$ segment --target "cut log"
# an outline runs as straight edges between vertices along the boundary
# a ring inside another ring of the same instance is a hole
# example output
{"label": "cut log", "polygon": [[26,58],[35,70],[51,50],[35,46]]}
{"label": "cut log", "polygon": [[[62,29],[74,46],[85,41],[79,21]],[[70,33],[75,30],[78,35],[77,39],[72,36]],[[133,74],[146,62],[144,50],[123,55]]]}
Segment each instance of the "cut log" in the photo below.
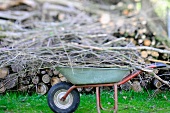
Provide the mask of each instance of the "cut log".
{"label": "cut log", "polygon": [[151,41],[149,39],[145,39],[144,42],[144,46],[150,46],[151,45]]}
{"label": "cut log", "polygon": [[158,69],[154,69],[153,72],[156,74],[158,74],[159,70]]}
{"label": "cut log", "polygon": [[32,83],[34,84],[38,84],[39,82],[39,76],[34,76],[32,79]]}
{"label": "cut log", "polygon": [[7,0],[6,2],[5,0],[3,4],[3,1],[0,5],[0,10],[5,10],[10,7],[13,6],[19,5],[21,0],[17,0],[13,1]]}
{"label": "cut log", "polygon": [[5,86],[4,88],[4,83],[2,82],[0,82],[0,93],[4,93],[6,90]]}
{"label": "cut log", "polygon": [[43,83],[39,83],[36,88],[36,93],[39,94],[43,95],[47,93],[48,89],[47,85],[46,85]]}
{"label": "cut log", "polygon": [[135,38],[130,38],[130,41],[134,44],[136,45],[137,44],[136,40],[133,39]]}
{"label": "cut log", "polygon": [[127,7],[130,11],[131,10],[135,8],[134,4],[128,4]]}
{"label": "cut log", "polygon": [[20,91],[24,91],[22,92],[29,91],[27,90],[34,86],[33,84],[27,85],[20,84],[18,90]]}
{"label": "cut log", "polygon": [[64,20],[66,15],[64,13],[60,13],[59,15],[58,13],[58,19],[59,21],[63,21]]}
{"label": "cut log", "polygon": [[147,50],[147,54],[149,55],[153,52],[152,51]]}
{"label": "cut log", "polygon": [[88,87],[84,88],[85,92],[91,92],[93,89],[93,87]]}
{"label": "cut log", "polygon": [[31,78],[28,76],[22,78],[21,76],[19,79],[19,83],[26,85],[29,85],[31,81]]}
{"label": "cut log", "polygon": [[142,51],[141,54],[142,59],[143,58],[147,58],[148,56],[148,55],[147,51]]}
{"label": "cut log", "polygon": [[140,81],[134,81],[132,85],[132,89],[136,92],[141,92],[142,90],[142,88],[139,82]]}
{"label": "cut log", "polygon": [[121,85],[120,86],[121,90],[129,91],[132,87],[131,82],[129,81]]}
{"label": "cut log", "polygon": [[0,68],[0,78],[5,78],[9,73],[9,69],[7,68]]}
{"label": "cut log", "polygon": [[50,68],[48,71],[47,69],[47,73],[50,77],[53,76],[53,72]]}
{"label": "cut log", "polygon": [[0,4],[0,10],[6,10],[10,7],[16,6],[21,4],[25,4],[34,8],[38,5],[37,4],[34,0],[6,0]]}
{"label": "cut log", "polygon": [[13,77],[6,78],[3,82],[4,82],[4,85],[6,89],[10,89],[16,86],[18,82],[18,77],[13,76]]}
{"label": "cut log", "polygon": [[156,45],[156,41],[155,38],[152,38],[152,40],[151,45],[154,46]]}
{"label": "cut log", "polygon": [[43,74],[46,74],[46,72],[47,71],[43,70],[42,69],[41,74],[45,75]]}
{"label": "cut log", "polygon": [[21,5],[22,3],[32,7],[35,8],[37,6],[37,2],[36,4],[35,0],[19,0],[21,1]]}
{"label": "cut log", "polygon": [[143,40],[146,39],[146,35],[141,35],[141,37]]}
{"label": "cut log", "polygon": [[68,81],[67,80],[64,76],[59,79],[64,82],[64,81]]}
{"label": "cut log", "polygon": [[53,73],[56,77],[59,73],[59,71],[55,70],[53,70]]}
{"label": "cut log", "polygon": [[77,88],[78,92],[82,92],[83,90],[83,88]]}
{"label": "cut log", "polygon": [[62,81],[57,77],[52,77],[50,81],[51,85],[52,86]]}
{"label": "cut log", "polygon": [[27,76],[27,74],[25,73],[23,73],[18,76],[22,78],[23,78]]}
{"label": "cut log", "polygon": [[19,91],[23,91],[23,92],[27,91],[29,87],[26,85],[26,86],[22,84],[20,84],[18,89]]}
{"label": "cut log", "polygon": [[105,13],[101,15],[100,20],[99,20],[101,24],[108,24],[110,22],[111,18],[109,14]]}
{"label": "cut log", "polygon": [[163,54],[162,57],[164,59],[169,59],[169,55],[167,54]]}
{"label": "cut log", "polygon": [[158,57],[159,55],[159,53],[155,51],[152,51],[151,54],[153,57]]}
{"label": "cut log", "polygon": [[46,74],[42,76],[42,81],[45,83],[49,83],[50,81],[50,76],[47,74]]}
{"label": "cut log", "polygon": [[143,39],[138,39],[138,43],[140,44],[143,43]]}
{"label": "cut log", "polygon": [[101,89],[105,91],[110,91],[112,89],[108,86],[103,87]]}
{"label": "cut log", "polygon": [[28,76],[35,76],[37,74],[33,73],[35,72],[29,71],[27,75]]}
{"label": "cut log", "polygon": [[123,10],[122,14],[126,16],[130,13],[128,9],[124,9],[126,10]]}
{"label": "cut log", "polygon": [[63,76],[60,72],[59,74],[59,78],[63,77]]}
{"label": "cut log", "polygon": [[139,29],[138,32],[141,36],[143,34],[143,30],[141,29]]}
{"label": "cut log", "polygon": [[162,81],[161,83],[158,79],[154,79],[154,82],[153,83],[156,88],[160,88],[162,85]]}

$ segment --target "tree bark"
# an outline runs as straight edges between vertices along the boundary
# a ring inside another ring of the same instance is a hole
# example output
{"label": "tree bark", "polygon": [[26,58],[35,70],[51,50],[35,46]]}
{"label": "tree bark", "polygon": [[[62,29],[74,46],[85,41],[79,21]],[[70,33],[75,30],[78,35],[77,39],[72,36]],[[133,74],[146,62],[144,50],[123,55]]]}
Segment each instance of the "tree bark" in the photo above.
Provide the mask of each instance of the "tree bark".
{"label": "tree bark", "polygon": [[[141,11],[141,15],[146,19],[147,19],[149,26],[150,30],[154,33],[156,33],[156,34],[159,38],[158,40],[162,40],[161,37],[162,38],[164,38],[163,41],[170,47],[170,44],[168,43],[169,41],[167,37],[168,37],[167,32],[167,26],[165,24],[159,17],[154,10],[153,3],[149,0],[141,0],[141,4],[142,6]],[[165,37],[167,40],[165,41]]]}

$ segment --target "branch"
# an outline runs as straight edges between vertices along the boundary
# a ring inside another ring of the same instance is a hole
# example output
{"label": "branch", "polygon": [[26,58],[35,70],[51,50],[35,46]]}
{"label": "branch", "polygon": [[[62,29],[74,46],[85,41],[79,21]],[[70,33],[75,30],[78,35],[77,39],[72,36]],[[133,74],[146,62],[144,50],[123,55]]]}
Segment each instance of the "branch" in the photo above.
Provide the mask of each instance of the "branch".
{"label": "branch", "polygon": [[134,47],[100,47],[90,46],[84,45],[80,45],[76,43],[71,43],[71,45],[78,46],[83,48],[87,48],[97,50],[101,50],[99,51],[106,50],[119,50],[130,51],[143,50],[147,50],[156,51],[160,53],[163,53],[170,54],[170,51],[168,50],[164,50],[151,47],[144,46]]}

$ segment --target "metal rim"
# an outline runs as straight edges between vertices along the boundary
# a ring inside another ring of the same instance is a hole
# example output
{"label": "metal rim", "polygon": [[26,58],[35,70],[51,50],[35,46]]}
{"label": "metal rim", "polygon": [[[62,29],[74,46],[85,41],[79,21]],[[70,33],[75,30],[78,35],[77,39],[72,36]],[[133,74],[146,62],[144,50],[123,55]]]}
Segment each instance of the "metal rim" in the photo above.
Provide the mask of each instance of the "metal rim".
{"label": "metal rim", "polygon": [[69,94],[65,100],[66,101],[62,101],[61,99],[65,94],[67,91],[68,90],[62,89],[60,90],[59,90],[54,94],[54,98],[52,99],[54,99],[54,103],[58,108],[63,109],[67,109],[68,108],[72,105],[73,101],[73,97],[71,93]]}

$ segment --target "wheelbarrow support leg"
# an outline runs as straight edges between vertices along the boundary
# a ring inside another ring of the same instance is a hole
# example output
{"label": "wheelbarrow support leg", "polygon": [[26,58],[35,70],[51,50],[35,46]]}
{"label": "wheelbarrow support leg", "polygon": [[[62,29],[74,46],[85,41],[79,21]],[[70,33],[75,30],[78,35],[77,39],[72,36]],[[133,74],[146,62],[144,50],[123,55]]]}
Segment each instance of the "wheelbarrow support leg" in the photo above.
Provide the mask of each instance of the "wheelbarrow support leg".
{"label": "wheelbarrow support leg", "polygon": [[106,110],[102,107],[101,100],[100,91],[100,87],[98,87],[98,91],[99,89],[98,94],[99,102],[99,106],[101,110]]}
{"label": "wheelbarrow support leg", "polygon": [[114,113],[117,113],[118,107],[118,100],[117,87],[117,83],[115,83],[114,86]]}
{"label": "wheelbarrow support leg", "polygon": [[100,102],[100,94],[99,87],[96,87],[96,100],[97,112],[100,113],[101,113],[100,110],[101,105]]}

